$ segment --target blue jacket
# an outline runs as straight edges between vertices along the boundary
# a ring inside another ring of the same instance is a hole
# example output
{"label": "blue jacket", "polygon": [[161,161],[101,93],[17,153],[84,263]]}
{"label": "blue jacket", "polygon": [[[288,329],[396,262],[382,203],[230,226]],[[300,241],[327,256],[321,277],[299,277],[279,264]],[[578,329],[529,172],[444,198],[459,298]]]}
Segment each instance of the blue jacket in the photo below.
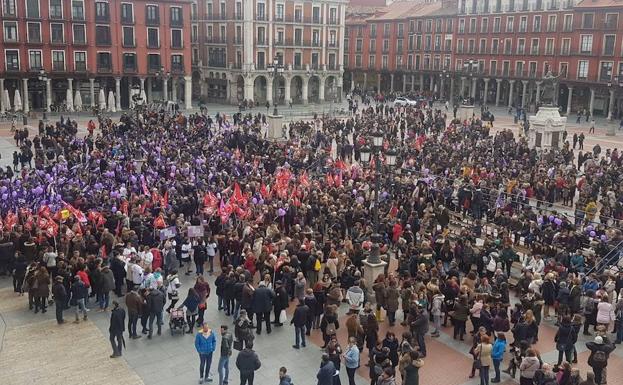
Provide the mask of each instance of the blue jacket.
{"label": "blue jacket", "polygon": [[360,354],[359,350],[357,346],[355,346],[348,348],[348,349],[345,353],[345,364],[346,368],[358,368],[360,363]]}
{"label": "blue jacket", "polygon": [[502,360],[503,358],[507,343],[506,340],[497,339],[494,343],[491,354],[492,359],[495,360]]}
{"label": "blue jacket", "polygon": [[202,332],[197,333],[195,340],[195,348],[199,354],[208,354],[214,352],[216,348],[216,337],[213,331],[211,331],[210,335],[207,337],[204,336]]}
{"label": "blue jacket", "polygon": [[336,371],[334,363],[332,361],[328,361],[322,365],[320,369],[317,374],[317,378],[318,380],[317,385],[332,385],[334,376]]}

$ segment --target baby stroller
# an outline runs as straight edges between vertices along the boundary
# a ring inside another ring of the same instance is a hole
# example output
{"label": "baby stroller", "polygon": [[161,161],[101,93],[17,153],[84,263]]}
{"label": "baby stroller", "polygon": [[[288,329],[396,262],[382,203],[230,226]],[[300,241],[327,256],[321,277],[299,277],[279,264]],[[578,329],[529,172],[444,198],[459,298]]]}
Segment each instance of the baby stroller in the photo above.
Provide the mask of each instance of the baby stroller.
{"label": "baby stroller", "polygon": [[173,308],[170,312],[169,328],[170,328],[171,335],[174,335],[176,331],[183,335],[187,325],[185,318],[183,309],[177,309]]}

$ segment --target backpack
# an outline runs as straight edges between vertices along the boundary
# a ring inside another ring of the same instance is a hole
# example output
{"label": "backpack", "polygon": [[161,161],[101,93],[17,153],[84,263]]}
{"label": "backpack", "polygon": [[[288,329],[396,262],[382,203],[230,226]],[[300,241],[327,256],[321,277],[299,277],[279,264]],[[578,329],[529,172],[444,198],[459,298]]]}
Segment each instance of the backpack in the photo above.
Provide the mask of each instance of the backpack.
{"label": "backpack", "polygon": [[334,321],[329,323],[328,322],[325,331],[325,333],[330,336],[336,334],[336,329]]}
{"label": "backpack", "polygon": [[601,350],[596,350],[593,354],[592,361],[596,364],[603,366],[607,363],[607,356],[605,352]]}

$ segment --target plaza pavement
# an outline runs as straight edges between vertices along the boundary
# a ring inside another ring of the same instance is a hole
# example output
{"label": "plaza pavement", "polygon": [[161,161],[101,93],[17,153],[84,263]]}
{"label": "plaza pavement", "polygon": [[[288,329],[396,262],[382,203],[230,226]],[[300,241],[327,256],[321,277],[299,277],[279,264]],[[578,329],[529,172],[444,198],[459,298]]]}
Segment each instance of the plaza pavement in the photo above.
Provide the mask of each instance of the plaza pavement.
{"label": "plaza pavement", "polygon": [[[88,321],[75,325],[70,322],[60,326],[55,324],[53,307],[45,314],[35,314],[28,310],[27,297],[19,297],[12,292],[10,278],[0,276],[0,384],[16,385],[37,383],[42,385],[105,384],[117,383],[126,385],[141,384],[153,385],[176,384],[193,384],[197,383],[198,359],[191,335],[170,335],[166,316],[162,336],[156,336],[152,339],[126,340],[127,348],[122,359],[110,359],[111,349],[108,339],[109,313],[90,312]],[[264,332],[255,338],[255,348],[263,365],[256,374],[255,385],[278,384],[277,375],[279,367],[286,366],[296,385],[315,385],[320,359],[321,335],[319,331],[312,331],[311,343],[304,349],[296,350],[291,347],[294,341],[294,329],[289,325],[274,329],[269,336]],[[451,326],[443,329],[440,338],[426,338],[428,355],[420,372],[420,385],[475,385],[479,383],[478,378],[468,379],[471,364],[469,336],[465,342],[453,340]],[[556,329],[551,322],[545,321],[541,324],[538,347],[546,362],[556,362],[557,355],[553,341]],[[205,318],[216,331],[222,323],[232,326],[232,319],[217,311],[214,277],[208,277],[212,290]],[[598,120],[596,135],[587,135],[584,149],[590,149],[595,142],[605,147],[623,147],[622,136],[605,137],[605,128]],[[623,373],[623,349],[619,346],[609,361],[608,374],[609,384],[620,384]],[[9,164],[12,152],[15,148],[8,127],[0,128],[0,144],[1,164]],[[584,344],[587,338],[581,335],[578,343],[579,365],[582,375],[586,374],[588,353]],[[507,115],[503,109],[492,109],[496,116],[495,127],[514,128],[512,117]],[[369,384],[366,348],[361,358],[362,367],[358,370],[357,384]],[[345,306],[341,306],[338,336],[344,348],[346,344]],[[230,384],[239,384],[239,375],[235,365],[236,351],[230,361]],[[399,337],[405,328],[399,325],[389,328],[386,320],[381,326],[379,336],[383,338],[387,330],[393,330]],[[192,277],[182,276],[181,294],[193,284]],[[567,126],[570,133],[589,130],[572,122]],[[212,370],[215,380],[219,353],[218,348],[213,357]],[[80,131],[84,133],[88,117],[79,117]],[[507,385],[518,383],[503,373],[502,384]],[[342,384],[348,383],[343,369],[341,375]],[[74,320],[70,310],[65,316],[68,321]],[[507,353],[502,367],[506,368],[509,357]],[[399,311],[397,320],[403,320]],[[288,310],[291,316],[294,305]],[[211,114],[216,110],[209,107]]]}

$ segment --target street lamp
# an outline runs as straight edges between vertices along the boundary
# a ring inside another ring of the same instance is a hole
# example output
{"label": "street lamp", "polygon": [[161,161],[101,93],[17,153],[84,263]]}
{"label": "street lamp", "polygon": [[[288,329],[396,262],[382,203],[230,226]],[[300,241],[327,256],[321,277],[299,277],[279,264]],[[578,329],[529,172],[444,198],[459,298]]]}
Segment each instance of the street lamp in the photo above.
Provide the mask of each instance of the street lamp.
{"label": "street lamp", "polygon": [[[279,58],[276,55],[274,59],[273,58],[273,63],[268,65],[267,68],[268,73],[273,77],[273,81],[278,78],[281,74],[283,74],[285,70],[283,65],[280,62]],[[273,100],[274,107],[273,116],[278,116],[277,101]]]}
{"label": "street lamp", "polygon": [[[168,96],[168,90],[166,89],[164,81],[169,79],[171,75],[171,73],[167,71],[166,71],[164,66],[161,66],[159,70],[154,73],[155,77],[163,82],[163,97],[166,99]],[[164,101],[166,105],[166,100],[164,100]]]}
{"label": "street lamp", "polygon": [[44,113],[43,119],[46,120],[47,118],[46,112],[48,111],[50,103],[49,102],[47,93],[48,87],[47,88],[47,83],[49,79],[48,75],[44,69],[40,69],[39,73],[38,74],[38,80],[41,82],[45,83],[46,90],[45,93],[45,105],[46,107]]}
{"label": "street lamp", "polygon": [[371,237],[372,247],[367,262],[370,264],[377,264],[381,263],[380,256],[379,247],[382,237],[379,231],[379,213],[378,209],[380,202],[380,191],[381,169],[382,165],[381,156],[384,156],[386,164],[390,167],[394,167],[397,162],[398,152],[393,149],[383,152],[383,146],[384,136],[381,131],[377,130],[371,134],[373,149],[367,146],[363,146],[360,150],[360,158],[363,164],[369,164],[373,150],[375,157],[375,200],[373,213],[374,231]]}

